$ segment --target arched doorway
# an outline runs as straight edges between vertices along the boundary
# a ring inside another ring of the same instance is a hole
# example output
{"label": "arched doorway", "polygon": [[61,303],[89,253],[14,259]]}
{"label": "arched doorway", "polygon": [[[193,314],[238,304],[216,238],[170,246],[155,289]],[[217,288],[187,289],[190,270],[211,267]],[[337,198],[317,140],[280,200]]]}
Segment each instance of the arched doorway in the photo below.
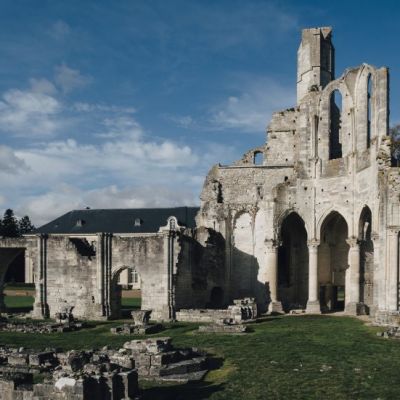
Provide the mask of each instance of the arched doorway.
{"label": "arched doorway", "polygon": [[334,311],[343,311],[345,304],[345,290],[346,270],[348,267],[348,256],[349,246],[346,241],[348,234],[348,227],[346,221],[339,213],[334,211],[326,217],[321,227],[321,240],[318,255],[318,276],[320,291],[319,295],[321,306],[321,310],[325,312]]}
{"label": "arched doorway", "polygon": [[371,306],[373,306],[373,291],[374,269],[374,246],[371,238],[372,226],[372,213],[368,206],[365,206],[362,211],[360,216],[359,225],[360,256],[360,302],[363,304],[365,313],[369,315]]}
{"label": "arched doorway", "polygon": [[284,219],[281,226],[281,245],[278,251],[278,298],[281,302],[285,312],[297,308],[306,308],[308,296],[308,258],[307,235],[303,220],[297,213],[293,212]]}
{"label": "arched doorway", "polygon": [[35,293],[35,288],[32,282],[32,276],[27,276],[26,261],[32,261],[27,257],[27,248],[11,247],[9,248],[0,248],[0,311],[6,311],[12,313],[26,313],[32,311]]}
{"label": "arched doorway", "polygon": [[111,289],[111,314],[113,318],[130,318],[130,312],[137,309],[141,309],[141,302],[142,294],[141,285],[142,281],[139,273],[135,267],[125,266],[115,271],[112,276]]}

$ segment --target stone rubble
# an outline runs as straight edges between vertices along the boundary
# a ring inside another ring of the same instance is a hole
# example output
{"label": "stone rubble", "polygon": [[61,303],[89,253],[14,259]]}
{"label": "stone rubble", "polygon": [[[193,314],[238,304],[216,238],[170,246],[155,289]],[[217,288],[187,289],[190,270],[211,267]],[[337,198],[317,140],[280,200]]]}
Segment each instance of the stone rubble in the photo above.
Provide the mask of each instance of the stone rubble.
{"label": "stone rubble", "polygon": [[[207,372],[207,356],[196,348],[180,349],[174,348],[169,337],[127,341],[122,348],[115,350],[111,349],[106,346],[99,350],[72,351],[62,352],[55,349],[47,349],[43,351],[36,351],[23,348],[17,348],[0,347],[0,400],[23,400],[60,399],[67,400],[108,399],[139,399],[138,378],[153,380],[181,382],[196,381],[202,379]],[[42,383],[35,383],[39,379]]]}
{"label": "stone rubble", "polygon": [[0,332],[34,333],[44,334],[53,333],[62,333],[76,331],[81,329],[86,326],[83,322],[79,322],[73,321],[69,323],[38,322],[5,321],[0,323]]}
{"label": "stone rubble", "polygon": [[246,298],[234,300],[234,304],[227,307],[227,309],[182,309],[175,314],[178,321],[187,322],[213,323],[216,324],[224,320],[228,321],[229,320],[237,324],[247,321],[253,320],[257,318],[257,305],[254,298]]}
{"label": "stone rubble", "polygon": [[150,324],[150,320],[151,310],[138,310],[130,312],[134,322],[132,325],[127,323],[110,329],[111,333],[116,334],[132,334],[141,335],[157,333],[163,329],[163,326],[160,324]]}

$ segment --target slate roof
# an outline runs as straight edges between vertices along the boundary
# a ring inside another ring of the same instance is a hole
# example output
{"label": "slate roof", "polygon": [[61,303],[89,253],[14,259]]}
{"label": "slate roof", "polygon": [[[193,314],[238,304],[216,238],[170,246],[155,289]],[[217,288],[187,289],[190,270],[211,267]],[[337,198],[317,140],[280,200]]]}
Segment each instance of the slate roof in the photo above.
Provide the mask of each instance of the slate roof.
{"label": "slate roof", "polygon": [[[35,233],[58,234],[88,234],[104,232],[111,233],[151,233],[158,232],[159,228],[166,225],[168,217],[175,216],[178,220],[179,225],[183,225],[189,228],[195,228],[195,217],[199,209],[198,207],[178,207],[174,208],[153,208],[131,209],[93,209],[73,210],[46,224],[38,228]],[[135,221],[140,220],[140,226],[135,226]]]}

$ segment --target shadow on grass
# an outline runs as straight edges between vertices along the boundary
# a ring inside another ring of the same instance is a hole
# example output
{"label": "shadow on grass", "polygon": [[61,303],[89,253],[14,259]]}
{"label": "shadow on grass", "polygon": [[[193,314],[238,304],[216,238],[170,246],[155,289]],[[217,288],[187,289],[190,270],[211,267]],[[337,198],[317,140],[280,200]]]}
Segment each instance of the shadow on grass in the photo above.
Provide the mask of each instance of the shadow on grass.
{"label": "shadow on grass", "polygon": [[30,312],[33,311],[33,307],[31,306],[22,306],[20,307],[6,307],[6,312],[10,314],[20,314],[25,313],[25,314]]}
{"label": "shadow on grass", "polygon": [[174,384],[162,385],[144,389],[142,392],[143,395],[142,400],[195,400],[208,399],[211,395],[224,389],[224,384],[212,384],[204,382],[200,382],[192,383],[191,382],[184,384]]}

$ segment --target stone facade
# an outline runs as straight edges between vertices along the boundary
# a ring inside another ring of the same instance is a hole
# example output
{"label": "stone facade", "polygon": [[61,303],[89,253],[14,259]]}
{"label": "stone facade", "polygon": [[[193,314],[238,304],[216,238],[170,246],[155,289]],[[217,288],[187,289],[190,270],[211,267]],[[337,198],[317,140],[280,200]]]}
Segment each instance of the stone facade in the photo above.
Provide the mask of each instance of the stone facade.
{"label": "stone facade", "polygon": [[279,312],[305,309],[309,312],[345,311],[351,314],[366,313],[371,315],[399,310],[399,293],[400,169],[391,165],[391,143],[388,135],[389,99],[389,75],[387,67],[377,68],[367,64],[347,69],[339,78],[335,78],[334,52],[331,28],[304,29],[298,53],[297,104],[292,108],[274,113],[268,126],[265,144],[249,151],[239,160],[228,166],[214,165],[205,180],[195,229],[185,227],[173,216],[156,232],[133,234],[109,233],[36,235],[14,240],[0,239],[0,258],[5,266],[13,248],[25,248],[32,262],[36,285],[35,316],[54,315],[62,304],[74,306],[74,314],[86,318],[106,318],[118,316],[118,291],[116,283],[121,271],[134,267],[140,276],[143,309],[153,310],[152,317],[161,320],[183,315],[179,310],[194,308],[225,308],[235,299],[255,296],[259,311]]}
{"label": "stone facade", "polygon": [[[398,234],[400,225],[398,186],[399,169],[391,167],[390,142],[388,135],[388,69],[374,67],[366,64],[348,69],[338,79],[334,78],[334,53],[330,28],[304,29],[298,55],[297,106],[275,113],[267,129],[267,140],[264,146],[248,151],[242,159],[230,166],[215,165],[207,176],[201,196],[201,209],[197,218],[198,225],[213,228],[224,237],[227,247],[226,269],[230,273],[225,287],[228,298],[255,295],[261,308],[268,306],[270,311],[275,311],[305,308],[310,312],[345,310],[350,313],[373,313],[378,310],[398,310]],[[254,163],[257,153],[263,153],[262,165]],[[335,96],[342,99],[335,102]]]}

